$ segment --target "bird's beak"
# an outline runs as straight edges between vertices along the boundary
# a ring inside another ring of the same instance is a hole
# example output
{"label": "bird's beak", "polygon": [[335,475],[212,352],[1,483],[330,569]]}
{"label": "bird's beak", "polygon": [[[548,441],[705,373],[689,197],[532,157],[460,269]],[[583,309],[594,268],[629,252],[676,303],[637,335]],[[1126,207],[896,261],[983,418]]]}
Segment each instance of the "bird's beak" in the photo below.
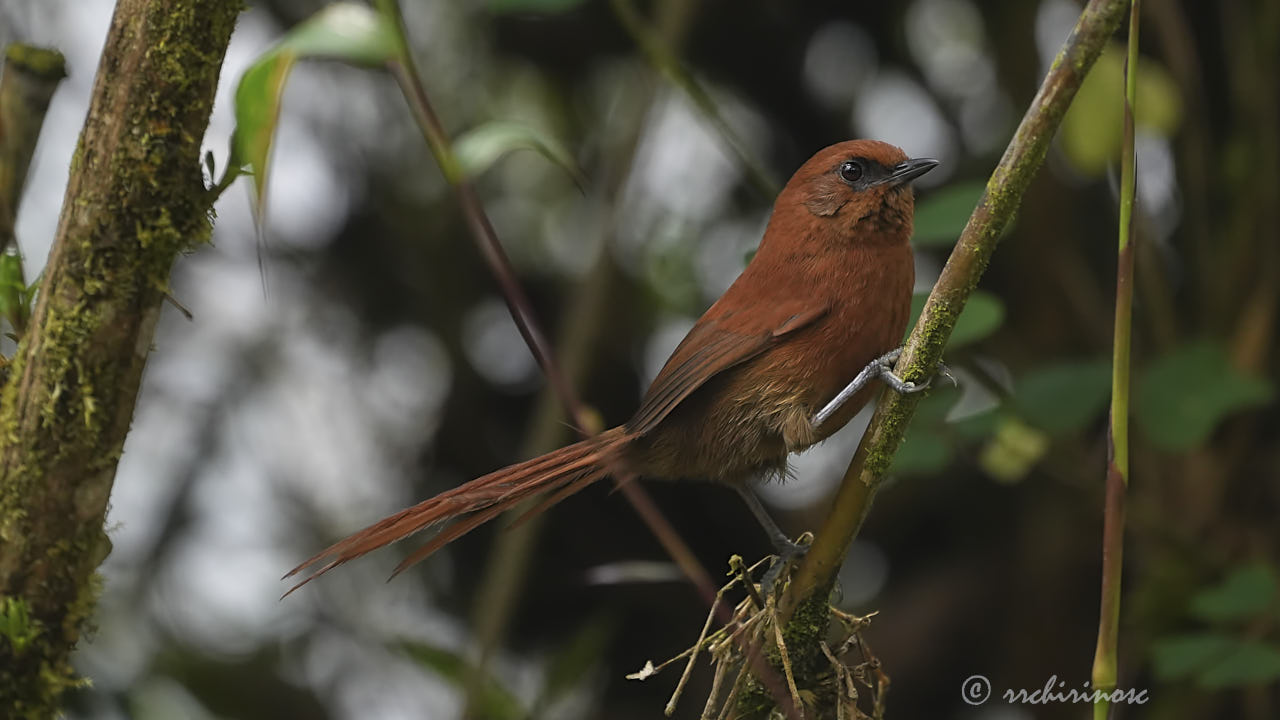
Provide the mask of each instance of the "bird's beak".
{"label": "bird's beak", "polygon": [[886,178],[885,182],[894,186],[899,186],[905,184],[926,173],[938,165],[940,161],[930,158],[918,158],[907,160],[894,166],[890,175]]}

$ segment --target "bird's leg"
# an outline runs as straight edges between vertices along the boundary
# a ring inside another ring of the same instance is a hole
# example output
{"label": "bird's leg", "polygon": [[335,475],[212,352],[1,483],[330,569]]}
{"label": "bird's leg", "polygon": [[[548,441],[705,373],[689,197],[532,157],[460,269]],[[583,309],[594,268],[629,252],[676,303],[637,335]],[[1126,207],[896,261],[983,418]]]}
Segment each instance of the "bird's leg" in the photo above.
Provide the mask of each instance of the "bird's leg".
{"label": "bird's leg", "polygon": [[778,526],[769,514],[753,491],[745,483],[739,482],[732,485],[769,536],[779,560],[773,564],[763,577],[761,583],[762,593],[767,596],[771,593],[773,586],[784,567],[794,559],[803,556],[810,546],[792,541]]}
{"label": "bird's leg", "polygon": [[[856,377],[813,417],[811,423],[815,428],[821,425],[843,406],[847,401],[874,379],[879,378],[898,393],[917,393],[929,387],[932,376],[919,385],[911,381],[905,381],[892,372],[894,364],[903,352],[900,347],[886,353],[869,363]],[[939,373],[955,382],[945,365],[939,364]]]}

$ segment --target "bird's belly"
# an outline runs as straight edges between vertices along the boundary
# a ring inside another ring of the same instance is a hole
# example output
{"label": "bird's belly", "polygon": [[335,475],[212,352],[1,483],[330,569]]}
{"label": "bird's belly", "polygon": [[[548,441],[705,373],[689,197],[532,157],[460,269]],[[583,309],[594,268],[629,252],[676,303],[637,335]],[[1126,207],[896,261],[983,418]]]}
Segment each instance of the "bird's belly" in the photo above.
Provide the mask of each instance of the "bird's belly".
{"label": "bird's belly", "polygon": [[779,471],[785,468],[787,455],[793,450],[784,434],[784,427],[800,417],[782,397],[769,393],[752,393],[748,401],[731,386],[740,383],[742,376],[728,373],[710,381],[683,401],[654,429],[631,444],[629,453],[636,472],[650,477],[703,479],[712,481],[739,482],[754,476]]}

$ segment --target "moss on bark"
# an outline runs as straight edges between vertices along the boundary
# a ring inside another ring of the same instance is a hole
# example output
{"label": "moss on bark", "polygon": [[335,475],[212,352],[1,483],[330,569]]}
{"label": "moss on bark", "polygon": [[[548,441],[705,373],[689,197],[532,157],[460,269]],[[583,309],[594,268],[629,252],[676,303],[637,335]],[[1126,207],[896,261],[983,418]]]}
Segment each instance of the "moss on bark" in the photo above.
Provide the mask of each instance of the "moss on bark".
{"label": "moss on bark", "polygon": [[119,0],[95,80],[91,105],[75,156],[57,233],[28,333],[22,340],[0,399],[0,604],[11,632],[0,632],[0,714],[15,717],[54,716],[62,691],[79,683],[67,659],[90,617],[96,597],[95,569],[111,549],[102,525],[116,467],[133,411],[139,383],[173,262],[180,252],[205,242],[209,237],[208,203],[199,162],[200,142],[206,128],[223,57],[241,3],[218,0]]}
{"label": "moss on bark", "polygon": [[[826,638],[831,621],[831,607],[828,599],[833,583],[826,586],[825,592],[817,592],[796,608],[790,619],[782,628],[783,640],[787,648],[787,658],[803,708],[804,718],[823,720],[835,717],[837,687],[833,685],[835,677],[830,664],[821,651],[821,642]],[[784,689],[767,687],[754,673],[743,689],[732,716],[736,720],[764,720],[779,712],[779,698],[774,694]],[[770,644],[764,656],[766,661],[775,671],[778,678],[785,677],[781,655],[775,645]]]}

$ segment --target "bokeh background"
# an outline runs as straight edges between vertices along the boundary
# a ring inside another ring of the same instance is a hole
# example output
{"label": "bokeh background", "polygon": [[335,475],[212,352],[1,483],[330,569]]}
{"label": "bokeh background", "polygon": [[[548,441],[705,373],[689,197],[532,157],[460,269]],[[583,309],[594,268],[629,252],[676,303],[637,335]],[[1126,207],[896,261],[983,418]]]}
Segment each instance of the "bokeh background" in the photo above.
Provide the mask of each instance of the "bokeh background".
{"label": "bokeh background", "polygon": [[[172,292],[195,319],[165,308],[107,518],[112,541],[95,628],[75,658],[93,685],[70,698],[69,718],[651,718],[659,715],[679,671],[636,683],[624,675],[678,653],[693,641],[707,609],[621,496],[603,483],[561,504],[515,545],[497,524],[477,531],[391,583],[383,582],[406,548],[377,552],[280,601],[282,573],[318,548],[404,505],[571,438],[563,416],[522,341],[394,82],[381,72],[303,62],[289,81],[276,141],[265,230],[256,234],[244,179],[218,201],[214,241],[177,263]],[[505,156],[478,180],[483,202],[579,393],[607,424],[621,423],[690,323],[734,279],[762,234],[776,185],[818,148],[849,137],[878,137],[943,164],[919,182],[918,290],[927,291],[1038,82],[1081,8],[1071,0],[915,0],[887,3],[660,0],[635,6],[598,0],[403,0],[407,24],[427,89],[446,126],[455,134],[496,120],[523,123],[566,147],[588,178],[583,187],[535,152]],[[1149,690],[1150,704],[1117,710],[1120,717],[1264,719],[1280,716],[1280,606],[1275,569],[1280,547],[1280,413],[1273,403],[1280,268],[1280,4],[1270,0],[1147,0],[1144,9],[1138,143],[1140,240],[1135,331],[1135,433],[1121,646],[1121,685]],[[1087,682],[1096,636],[1123,56],[1113,50],[1098,62],[946,356],[961,385],[930,396],[842,574],[836,602],[853,613],[879,612],[866,636],[892,678],[888,717],[1081,718],[1087,707],[963,703],[959,686],[971,674],[989,676],[995,691]],[[0,40],[45,43],[66,53],[70,74],[53,99],[16,227],[30,275],[47,255],[112,6],[108,0],[0,0]],[[769,545],[735,496],[711,485],[646,485],[704,565],[718,577],[731,553],[763,558]],[[224,165],[239,74],[288,29],[324,6],[317,0],[252,0],[231,42],[205,147]],[[762,490],[789,532],[814,529],[867,420],[865,413],[834,439],[795,460],[793,481]],[[697,718],[710,679],[702,667],[676,717]],[[638,27],[684,64],[673,73],[639,47]],[[699,105],[687,91],[691,80],[711,102]]]}

